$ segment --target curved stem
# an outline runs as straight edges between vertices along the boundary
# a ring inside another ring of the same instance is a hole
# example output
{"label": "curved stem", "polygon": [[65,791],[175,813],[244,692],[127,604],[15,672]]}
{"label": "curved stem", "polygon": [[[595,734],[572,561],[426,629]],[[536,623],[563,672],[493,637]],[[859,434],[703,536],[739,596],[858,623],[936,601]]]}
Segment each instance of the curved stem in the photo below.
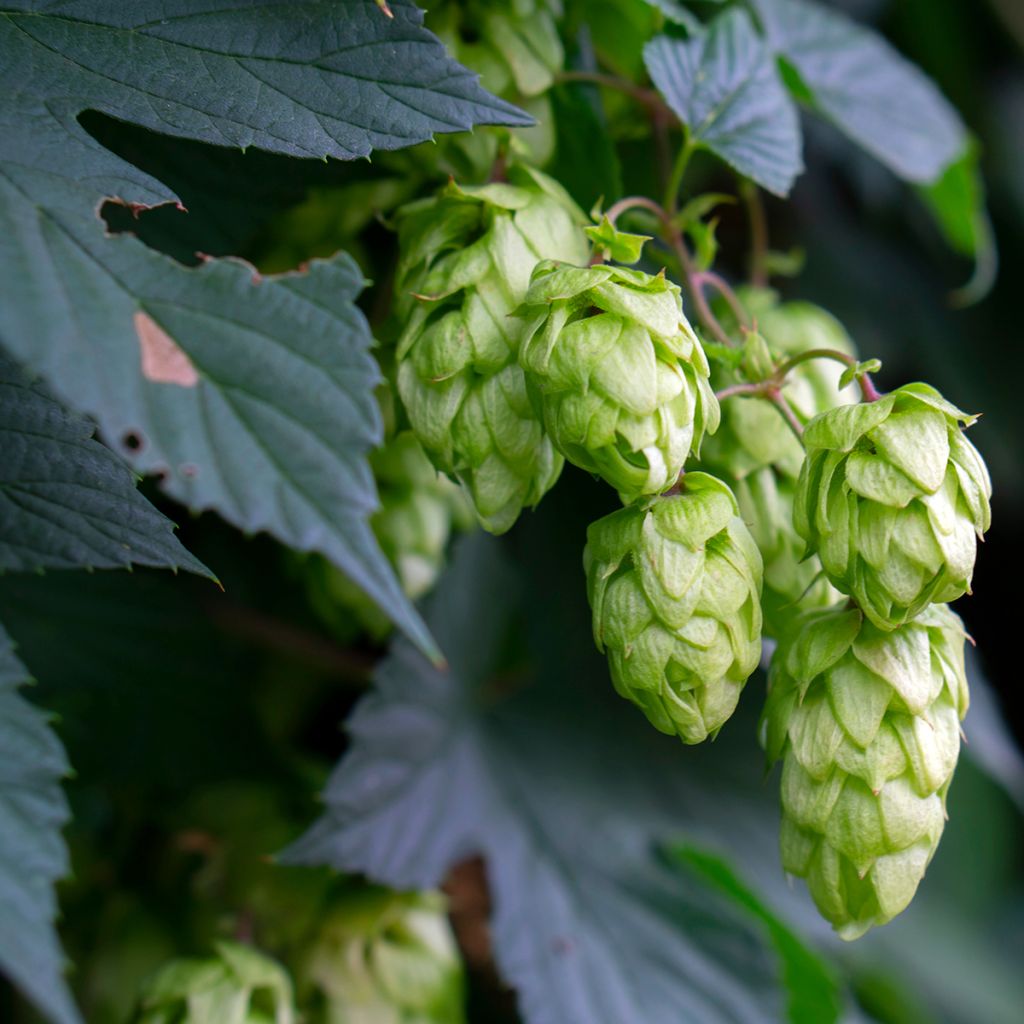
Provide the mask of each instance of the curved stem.
{"label": "curved stem", "polygon": [[719,274],[709,271],[699,271],[694,274],[695,285],[701,286],[706,283],[714,287],[728,304],[738,323],[745,327],[749,325],[750,321],[747,311],[731,286]]}
{"label": "curved stem", "polygon": [[725,388],[715,392],[715,397],[720,401],[730,397],[745,395],[762,397],[766,395],[767,389],[763,382],[755,383],[743,383],[729,386]]}
{"label": "curved stem", "polygon": [[665,193],[663,208],[671,218],[678,209],[678,197],[684,176],[691,157],[696,147],[684,125],[683,130],[684,134],[683,143],[674,162]]}
{"label": "curved stem", "polygon": [[[828,359],[839,362],[850,368],[858,365],[858,361],[848,354],[835,349],[820,348],[808,350],[790,358],[777,367],[775,373],[776,378],[781,380],[794,368],[801,363],[809,360],[821,358]],[[856,376],[864,402],[873,402],[880,398],[881,394],[875,387],[870,374],[863,373]]]}
{"label": "curved stem", "polygon": [[773,402],[797,437],[802,440],[803,431],[803,427],[785,396],[777,388],[767,393],[767,397]]}

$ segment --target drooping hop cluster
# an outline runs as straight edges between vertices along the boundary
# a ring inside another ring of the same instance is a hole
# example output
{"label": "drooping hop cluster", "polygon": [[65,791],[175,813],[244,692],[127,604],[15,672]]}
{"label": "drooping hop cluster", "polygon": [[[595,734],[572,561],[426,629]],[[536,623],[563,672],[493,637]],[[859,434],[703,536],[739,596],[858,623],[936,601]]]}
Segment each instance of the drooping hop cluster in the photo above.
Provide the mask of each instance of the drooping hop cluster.
{"label": "drooping hop cluster", "polygon": [[682,493],[654,499],[643,506],[629,506],[590,525],[584,559],[596,643],[608,656],[612,678],[619,694],[634,702],[661,732],[677,734],[686,743],[697,743],[716,733],[734,712],[742,687],[759,662],[761,647],[760,593],[762,566],[758,549],[738,514],[735,499],[726,484],[702,472],[685,475]]}
{"label": "drooping hop cluster", "polygon": [[841,591],[852,596],[871,621],[884,630],[909,622],[930,604],[952,601],[969,591],[978,540],[989,527],[991,484],[985,464],[972,444],[963,435],[959,423],[970,424],[976,419],[958,410],[926,384],[910,384],[872,402],[830,410],[810,422],[804,435],[807,456],[795,500],[794,522],[809,551],[817,552],[829,580]]}
{"label": "drooping hop cluster", "polygon": [[[803,445],[775,408],[759,397],[734,397],[722,404],[722,424],[702,448],[702,464],[729,482],[765,561],[763,604],[766,632],[776,637],[798,610],[830,605],[840,597],[823,577],[817,557],[803,558],[804,544],[793,526],[793,503],[799,473],[804,460]],[[752,320],[758,324],[758,337],[748,336],[744,360],[755,379],[773,366],[801,353],[825,349],[854,356],[854,348],[843,326],[828,312],[809,302],[778,303],[776,293],[766,289],[745,288],[736,292]],[[838,388],[843,367],[834,361],[817,359],[800,363],[788,374],[784,394],[798,419],[805,423],[827,409],[857,401],[856,387]],[[715,388],[725,388],[742,381],[736,372],[715,363],[711,378]]]}
{"label": "drooping hop cluster", "polygon": [[517,164],[508,170],[509,182],[464,189],[451,182],[438,196],[407,206],[400,216],[399,240],[401,256],[396,282],[398,313],[405,325],[397,350],[399,391],[414,431],[436,466],[464,483],[483,526],[497,534],[509,529],[524,506],[534,506],[558,478],[562,464],[532,406],[517,358],[522,322],[510,315],[524,298],[534,266],[543,257],[577,262],[586,258],[586,239],[581,229],[582,215],[561,187],[541,173]]}
{"label": "drooping hop cluster", "polygon": [[664,277],[615,266],[569,267],[547,262],[538,265],[519,315],[525,323],[520,359],[541,406],[547,430],[557,448],[570,462],[600,476],[617,489],[623,502],[662,492],[674,484],[692,450],[698,449],[704,433],[717,429],[720,408],[708,381],[709,367],[703,350],[682,311],[680,289]]}
{"label": "drooping hop cluster", "polygon": [[464,1024],[464,977],[460,959],[445,913],[445,901],[437,892],[398,892],[378,886],[352,883],[351,889],[340,896],[326,919],[300,973],[301,985],[319,990],[326,1005],[326,1020],[342,1022],[380,1022],[388,1024]]}
{"label": "drooping hop cluster", "polygon": [[763,726],[769,759],[783,758],[781,851],[785,870],[806,879],[816,905],[844,939],[855,939],[873,926],[886,923],[908,906],[937,846],[945,821],[945,797],[959,754],[959,724],[967,710],[968,696],[963,657],[964,633],[959,618],[946,607],[937,604],[912,621],[888,632],[877,628],[859,610],[838,608],[805,614],[780,644],[772,661]]}

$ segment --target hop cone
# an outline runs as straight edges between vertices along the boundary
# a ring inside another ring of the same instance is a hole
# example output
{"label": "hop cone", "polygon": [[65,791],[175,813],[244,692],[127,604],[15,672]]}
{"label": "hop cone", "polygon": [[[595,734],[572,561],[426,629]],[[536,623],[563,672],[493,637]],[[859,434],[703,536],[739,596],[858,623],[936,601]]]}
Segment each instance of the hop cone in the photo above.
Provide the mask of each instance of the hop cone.
{"label": "hop cone", "polygon": [[617,489],[624,501],[664,491],[675,483],[691,450],[698,448],[705,431],[715,431],[719,418],[718,404],[708,383],[709,367],[703,350],[682,311],[679,288],[664,277],[607,265],[578,268],[545,263],[538,265],[520,314],[527,322],[519,358],[540,398],[545,424],[558,450],[573,463],[600,476]]}
{"label": "hop cone", "polygon": [[413,428],[435,466],[464,483],[482,523],[491,532],[502,533],[513,524],[523,507],[535,505],[558,477],[563,462],[550,443],[528,397],[523,372],[517,361],[521,321],[509,316],[525,295],[533,267],[540,258],[579,260],[587,250],[579,212],[559,185],[537,172],[517,165],[509,170],[510,181],[467,190],[450,183],[438,196],[405,208],[400,224],[401,259],[397,280],[399,314],[406,323],[398,348],[398,388]]}
{"label": "hop cone", "polygon": [[959,723],[967,710],[968,696],[963,659],[964,632],[957,616],[942,605],[931,607],[916,620],[891,631],[879,630],[857,610],[838,608],[806,614],[779,646],[772,661],[764,723],[766,749],[771,760],[783,758],[781,851],[784,870],[805,878],[818,909],[844,939],[857,938],[873,926],[886,923],[908,906],[940,839],[945,819],[945,797],[959,754]]}
{"label": "hop cone", "polygon": [[445,914],[444,900],[436,893],[402,893],[371,885],[353,885],[335,905],[308,955],[302,973],[304,987],[320,990],[326,1006],[326,1021],[349,1024],[464,1024],[462,967]]}
{"label": "hop cone", "polygon": [[[766,633],[777,637],[800,610],[834,604],[841,596],[823,577],[817,557],[803,558],[804,544],[793,525],[793,500],[805,449],[773,405],[757,398],[733,397],[723,403],[719,430],[702,447],[702,464],[731,484],[739,503],[741,515],[750,528],[764,559],[764,588],[762,600]],[[853,345],[841,324],[824,309],[807,302],[778,303],[775,293],[767,289],[740,289],[737,294],[752,319],[757,323],[769,366],[806,351],[825,347],[853,355]],[[785,394],[798,418],[805,423],[822,411],[858,400],[855,388],[838,389],[842,366],[829,360],[814,360],[799,364],[789,375]],[[741,381],[737,374],[716,362],[712,375],[714,387],[723,388]]]}
{"label": "hop cone", "polygon": [[808,456],[800,477],[793,520],[809,551],[816,551],[832,584],[852,597],[876,626],[889,630],[916,617],[928,604],[952,601],[969,591],[976,553],[976,540],[989,528],[991,485],[985,464],[972,444],[964,438],[958,423],[970,424],[974,419],[943,400],[935,390],[924,384],[910,384],[872,402],[831,410],[814,419],[803,435]]}
{"label": "hop cone", "polygon": [[[295,1019],[292,985],[287,973],[279,964],[250,947],[226,941],[217,943],[215,957],[173,960],[160,969],[149,982],[140,1001],[140,1011],[135,1019],[140,1024],[234,1024],[291,1024]],[[273,1010],[270,1015],[255,1007],[254,1002],[260,999]]]}
{"label": "hop cone", "polygon": [[760,605],[761,561],[758,550],[737,512],[736,501],[726,485],[705,473],[688,473],[681,494],[653,499],[646,507],[627,507],[590,525],[584,558],[596,645],[608,655],[613,682],[620,695],[636,703],[657,729],[696,744],[718,731],[734,711],[744,683],[759,662],[761,623]]}

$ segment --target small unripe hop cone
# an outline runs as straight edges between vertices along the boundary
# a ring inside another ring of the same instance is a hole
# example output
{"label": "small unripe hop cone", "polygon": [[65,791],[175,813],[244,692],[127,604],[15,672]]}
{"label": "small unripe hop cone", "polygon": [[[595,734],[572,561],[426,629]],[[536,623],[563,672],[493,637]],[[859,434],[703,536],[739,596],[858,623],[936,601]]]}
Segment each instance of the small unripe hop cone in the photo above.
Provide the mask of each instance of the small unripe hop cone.
{"label": "small unripe hop cone", "polygon": [[781,642],[772,659],[762,734],[770,762],[783,758],[781,851],[784,870],[806,879],[815,904],[843,939],[854,939],[899,914],[911,901],[939,842],[945,819],[945,798],[960,751],[959,723],[968,709],[968,692],[963,660],[964,632],[958,616],[940,604],[893,631],[878,630],[859,610],[841,607],[805,614]]}
{"label": "small unripe hop cone", "polygon": [[714,432],[719,422],[719,406],[708,381],[709,369],[706,356],[682,311],[679,287],[663,277],[615,266],[570,267],[548,262],[538,265],[519,315],[525,322],[520,361],[542,409],[547,430],[558,450],[572,463],[605,479],[626,502],[665,491],[675,483],[691,450],[698,450],[705,431]]}
{"label": "small unripe hop cone", "polygon": [[751,535],[738,515],[735,499],[726,485],[705,473],[689,473],[681,494],[656,498],[643,507],[631,506],[591,524],[584,559],[596,643],[608,656],[612,679],[619,694],[635,703],[661,732],[678,735],[685,743],[698,743],[717,732],[735,710],[742,687],[759,662],[761,646],[761,558]]}
{"label": "small unripe hop cone", "polygon": [[580,212],[558,183],[531,169],[516,164],[508,169],[509,182],[464,189],[452,183],[437,196],[411,205],[400,214],[400,264],[396,279],[397,307],[406,324],[397,351],[399,392],[415,433],[435,465],[464,484],[483,526],[495,534],[509,530],[524,506],[534,506],[556,481],[563,465],[527,395],[523,372],[517,361],[522,322],[510,316],[525,296],[532,270],[539,258],[585,260],[587,245]]}
{"label": "small unripe hop cone", "polygon": [[976,419],[958,410],[926,384],[909,384],[873,402],[830,410],[813,419],[803,435],[808,457],[801,472],[793,520],[809,551],[817,553],[830,582],[853,599],[876,626],[889,630],[913,619],[930,604],[952,601],[969,591],[976,555],[976,540],[989,528],[991,484],[983,459],[960,430],[960,422],[968,425]]}

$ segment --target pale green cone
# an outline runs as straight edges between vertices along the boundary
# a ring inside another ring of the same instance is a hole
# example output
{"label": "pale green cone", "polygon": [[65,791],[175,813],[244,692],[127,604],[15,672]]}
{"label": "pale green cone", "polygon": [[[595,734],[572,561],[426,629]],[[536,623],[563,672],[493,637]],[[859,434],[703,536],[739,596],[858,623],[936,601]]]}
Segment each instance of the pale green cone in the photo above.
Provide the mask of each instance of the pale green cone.
{"label": "pale green cone", "polygon": [[709,369],[705,354],[683,313],[679,288],[664,277],[613,266],[571,267],[548,262],[537,265],[525,302],[518,312],[526,324],[519,358],[541,405],[547,430],[559,451],[573,463],[607,480],[625,501],[662,492],[674,484],[690,452],[698,450],[704,433],[716,430],[719,417],[718,404],[708,382]]}
{"label": "pale green cone", "polygon": [[397,349],[399,392],[414,430],[435,465],[465,485],[481,523],[493,533],[502,533],[514,523],[523,507],[535,505],[557,479],[563,465],[528,397],[524,377],[517,360],[522,321],[510,315],[525,295],[533,267],[541,258],[580,259],[587,249],[581,214],[561,187],[540,173],[517,164],[509,169],[509,182],[465,189],[451,183],[436,197],[408,206],[400,216],[400,260],[396,283],[397,309],[405,324]]}
{"label": "pale green cone", "polygon": [[445,902],[441,894],[426,892],[397,892],[379,886],[355,884],[333,905],[300,971],[302,988],[318,991],[325,1007],[323,1024],[465,1024],[463,969],[445,913]]}
{"label": "pale green cone", "polygon": [[296,1018],[291,980],[282,966],[251,947],[232,942],[223,941],[216,944],[216,955],[208,958],[183,958],[169,962],[154,975],[143,992],[135,1021],[139,1024],[277,1024],[291,1024]]}
{"label": "pale green cone", "polygon": [[584,559],[596,644],[608,657],[612,679],[620,695],[636,703],[658,730],[677,735],[686,743],[697,743],[717,733],[734,711],[743,685],[758,664],[761,650],[761,560],[755,543],[738,515],[735,498],[724,483],[702,472],[685,475],[683,492],[617,511],[590,525]]}
{"label": "pale green cone", "polygon": [[[827,581],[816,557],[802,560],[805,546],[795,529],[792,512],[797,478],[805,456],[802,444],[774,406],[762,398],[734,397],[723,400],[719,430],[704,442],[701,463],[730,483],[737,497],[743,517],[760,548],[765,566],[762,603],[765,632],[776,638],[801,611],[834,604],[841,596]],[[739,288],[737,295],[758,329],[769,365],[776,365],[793,356],[812,349],[828,348],[854,356],[854,347],[842,325],[825,310],[806,301],[779,303],[775,292],[767,289]],[[785,394],[799,420],[805,423],[824,410],[858,401],[856,387],[838,388],[844,367],[835,361],[818,359],[801,363],[789,375]],[[712,383],[717,390],[741,382],[741,376],[716,361],[712,369]]]}
{"label": "pale green cone", "polygon": [[968,696],[963,657],[964,633],[960,619],[944,605],[930,607],[918,619],[889,632],[877,629],[859,610],[840,607],[804,615],[779,645],[772,659],[763,725],[764,740],[770,762],[783,758],[781,853],[785,871],[806,879],[815,904],[843,939],[853,939],[896,916],[909,904],[939,842],[945,819],[945,797],[958,758],[961,720],[967,711]]}
{"label": "pale green cone", "polygon": [[809,551],[817,554],[832,584],[851,596],[877,626],[890,629],[910,620],[930,604],[952,601],[970,590],[978,540],[989,527],[991,486],[985,463],[959,427],[976,419],[958,410],[926,384],[910,384],[874,401],[825,412],[810,423],[803,435],[808,456],[801,472],[794,511],[794,523]]}

